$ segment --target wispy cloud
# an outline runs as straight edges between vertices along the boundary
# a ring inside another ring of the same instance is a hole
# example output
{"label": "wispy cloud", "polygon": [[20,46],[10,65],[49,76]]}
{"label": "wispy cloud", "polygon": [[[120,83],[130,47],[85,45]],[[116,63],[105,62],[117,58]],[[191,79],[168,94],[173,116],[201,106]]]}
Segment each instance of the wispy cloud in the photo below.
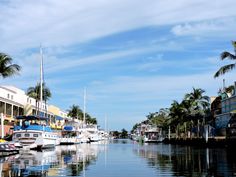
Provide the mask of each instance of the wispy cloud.
{"label": "wispy cloud", "polygon": [[[112,116],[110,121],[114,127],[131,126],[122,124],[124,121],[131,124],[144,118],[148,112],[156,111],[162,107],[168,107],[173,99],[180,100],[185,93],[191,91],[192,87],[200,87],[206,90],[208,95],[215,95],[221,83],[221,78],[213,79],[214,72],[224,63],[217,60],[218,56],[223,50],[232,49],[230,42],[235,36],[235,24],[236,13],[235,8],[236,4],[235,0],[217,0],[213,2],[202,0],[183,0],[175,1],[169,0],[163,1],[145,0],[115,0],[111,1],[103,0],[94,1],[72,0],[68,1],[48,0],[41,1],[23,0],[9,0],[0,3],[0,47],[2,52],[8,53],[14,58],[14,62],[24,67],[20,76],[2,80],[0,84],[12,84],[20,88],[25,89],[36,84],[39,79],[39,55],[38,48],[41,43],[44,47],[45,68],[46,81],[53,93],[52,103],[66,109],[73,104],[82,105],[83,93],[83,87],[88,86],[88,111],[99,119],[107,112]],[[228,74],[223,77],[231,84],[234,79],[234,74]]]}
{"label": "wispy cloud", "polygon": [[191,36],[189,35],[196,36],[214,37],[218,34],[219,34],[223,37],[228,36],[226,35],[232,34],[236,26],[236,15],[234,18],[230,18],[216,19],[207,21],[191,23],[186,23],[182,25],[177,25],[172,28],[172,31],[175,35],[180,36]]}
{"label": "wispy cloud", "polygon": [[[100,0],[95,2],[91,1],[74,0],[66,1],[48,0],[44,1],[18,0],[10,0],[8,3],[2,4],[0,8],[1,12],[0,19],[1,20],[0,29],[1,33],[0,38],[1,42],[0,47],[5,50],[10,51],[18,51],[18,49],[24,49],[38,46],[42,42],[48,46],[66,46],[103,37],[109,35],[147,26],[164,25],[169,25],[188,22],[194,22],[214,19],[236,15],[234,8],[235,0],[227,0],[223,2],[219,0],[214,2],[181,0],[177,2],[169,1],[155,1],[151,0],[145,1],[140,1],[132,0],[128,2],[119,0],[110,1]],[[225,4],[232,4],[226,7]]]}

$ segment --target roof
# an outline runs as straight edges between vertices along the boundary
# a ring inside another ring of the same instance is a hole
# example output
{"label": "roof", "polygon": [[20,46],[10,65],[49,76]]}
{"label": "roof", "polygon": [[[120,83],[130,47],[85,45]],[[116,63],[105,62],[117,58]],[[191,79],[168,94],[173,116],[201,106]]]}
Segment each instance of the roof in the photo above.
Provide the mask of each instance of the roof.
{"label": "roof", "polygon": [[55,115],[57,116],[55,116],[56,120],[63,120],[63,117],[59,116]]}
{"label": "roof", "polygon": [[48,118],[44,117],[37,116],[31,115],[29,116],[17,116],[16,119],[20,119],[33,120],[48,120]]}

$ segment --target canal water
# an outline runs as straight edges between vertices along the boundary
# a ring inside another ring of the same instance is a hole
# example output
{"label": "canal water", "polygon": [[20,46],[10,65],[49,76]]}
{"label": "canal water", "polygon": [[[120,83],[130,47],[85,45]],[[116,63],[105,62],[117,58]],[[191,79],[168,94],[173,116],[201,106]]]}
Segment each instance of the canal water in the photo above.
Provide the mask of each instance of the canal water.
{"label": "canal water", "polygon": [[139,144],[130,140],[113,140],[109,142],[102,142],[94,144],[84,144],[65,146],[58,146],[54,149],[40,152],[34,151],[23,151],[19,154],[9,157],[1,158],[0,165],[1,175],[2,177],[31,176],[70,176],[93,177],[145,177],[168,176],[236,176],[236,151],[231,149],[223,148],[202,148],[196,147],[161,144]]}

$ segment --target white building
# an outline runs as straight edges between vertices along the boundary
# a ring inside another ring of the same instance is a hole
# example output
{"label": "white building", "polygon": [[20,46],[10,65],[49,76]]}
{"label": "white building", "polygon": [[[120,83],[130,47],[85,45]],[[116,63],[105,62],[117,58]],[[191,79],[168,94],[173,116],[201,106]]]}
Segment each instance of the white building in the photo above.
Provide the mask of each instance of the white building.
{"label": "white building", "polygon": [[[46,110],[48,106],[44,103],[42,103],[42,107],[34,98],[32,98],[26,95],[24,91],[13,86],[0,86],[0,113],[3,113],[8,121],[14,121],[14,117],[20,115],[37,115],[41,111],[40,115],[44,114],[42,115],[48,117],[54,116]],[[39,106],[41,107],[39,112]]]}

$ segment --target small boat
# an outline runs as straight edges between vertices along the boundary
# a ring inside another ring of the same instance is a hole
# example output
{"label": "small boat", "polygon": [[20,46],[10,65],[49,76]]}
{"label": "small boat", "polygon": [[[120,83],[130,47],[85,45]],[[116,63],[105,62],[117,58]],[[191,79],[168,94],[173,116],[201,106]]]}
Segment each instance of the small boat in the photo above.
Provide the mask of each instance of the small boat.
{"label": "small boat", "polygon": [[81,142],[79,137],[78,132],[74,126],[71,125],[67,125],[63,127],[62,132],[62,137],[60,141],[61,146],[62,145],[66,145],[77,144]]}
{"label": "small boat", "polygon": [[29,147],[29,149],[38,149],[54,147],[54,146],[59,144],[59,138],[58,133],[57,133],[53,131],[48,123],[49,119],[44,117],[36,116],[18,116],[17,118],[16,116],[16,121],[17,125],[14,126],[13,136],[13,140],[15,143],[19,143],[21,146],[25,147]]}
{"label": "small boat", "polygon": [[101,140],[101,135],[99,133],[99,129],[98,131],[97,125],[93,124],[89,125],[86,125],[86,131],[88,132],[89,136],[88,137],[91,143],[92,142],[97,142]]}
{"label": "small boat", "polygon": [[162,142],[164,138],[163,139],[162,132],[161,128],[155,127],[149,127],[144,133],[144,142],[147,143],[155,143]]}

